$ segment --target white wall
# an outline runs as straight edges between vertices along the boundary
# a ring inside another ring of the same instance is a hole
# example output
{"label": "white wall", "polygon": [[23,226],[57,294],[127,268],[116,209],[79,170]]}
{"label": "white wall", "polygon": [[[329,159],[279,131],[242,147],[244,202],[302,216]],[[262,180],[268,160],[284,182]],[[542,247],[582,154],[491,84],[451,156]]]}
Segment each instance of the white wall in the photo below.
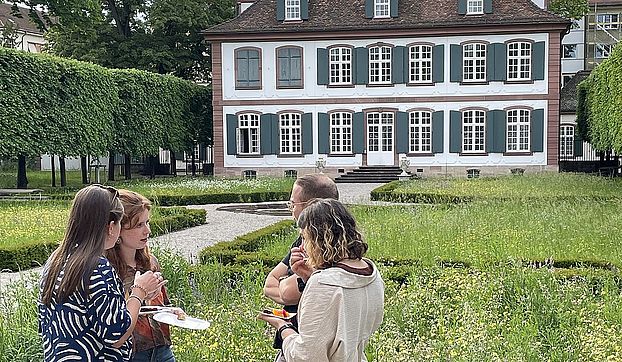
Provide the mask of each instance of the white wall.
{"label": "white wall", "polygon": [[566,34],[562,40],[562,57],[563,55],[563,45],[577,44],[576,50],[577,49],[575,58],[562,58],[561,65],[562,74],[573,74],[584,69],[585,46],[584,42],[585,32],[585,17],[575,22],[580,26],[578,28],[572,29]]}

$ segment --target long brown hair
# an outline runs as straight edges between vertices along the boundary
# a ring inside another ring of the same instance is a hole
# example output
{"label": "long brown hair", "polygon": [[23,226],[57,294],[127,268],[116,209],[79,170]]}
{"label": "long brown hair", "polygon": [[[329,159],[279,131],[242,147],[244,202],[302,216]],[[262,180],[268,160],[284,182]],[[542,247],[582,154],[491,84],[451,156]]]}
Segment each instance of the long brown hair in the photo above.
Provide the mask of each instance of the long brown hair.
{"label": "long brown hair", "polygon": [[[129,190],[119,189],[119,198],[124,208],[124,214],[121,223],[122,229],[130,229],[136,226],[139,220],[140,214],[146,210],[150,210],[152,206],[151,202],[145,197],[135,192]],[[106,251],[106,256],[117,272],[124,280],[127,276],[128,270],[128,266],[122,259],[120,251],[120,245],[118,242],[115,247]],[[151,257],[148,246],[144,246],[146,248],[137,250],[135,255],[136,269],[144,272],[152,269],[151,261]]]}
{"label": "long brown hair", "polygon": [[[63,240],[59,246],[50,257],[46,265],[42,283],[42,292],[41,299],[42,303],[49,306],[53,300],[58,303],[64,303],[68,297],[78,290],[86,295],[88,291],[89,280],[104,251],[110,222],[120,223],[123,213],[123,207],[117,196],[117,190],[110,187],[92,185],[84,188],[77,192],[74,198],[69,215],[69,218]],[[61,271],[64,272],[57,291],[54,291],[57,279]]]}
{"label": "long brown hair", "polygon": [[305,250],[309,257],[309,263],[314,267],[320,269],[332,266],[344,259],[361,259],[367,251],[368,247],[356,225],[355,219],[342,203],[333,199],[311,199],[298,218],[298,225],[302,232]]}

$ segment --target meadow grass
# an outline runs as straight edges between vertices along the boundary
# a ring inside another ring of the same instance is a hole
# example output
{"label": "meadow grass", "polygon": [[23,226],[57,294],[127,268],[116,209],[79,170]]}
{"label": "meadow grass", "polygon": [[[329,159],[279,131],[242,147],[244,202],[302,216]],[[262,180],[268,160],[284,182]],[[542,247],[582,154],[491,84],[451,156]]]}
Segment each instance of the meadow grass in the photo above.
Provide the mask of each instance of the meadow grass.
{"label": "meadow grass", "polygon": [[[51,186],[51,171],[39,171],[27,170],[28,188],[38,188],[48,190],[53,189]],[[4,171],[0,173],[0,188],[15,188],[17,180],[17,171]],[[75,171],[66,171],[67,183],[67,188],[74,189],[78,189],[82,187],[81,171]],[[60,172],[56,171],[56,185],[60,187]]]}
{"label": "meadow grass", "polygon": [[606,178],[584,174],[562,173],[545,173],[541,174],[526,174],[522,176],[513,176],[483,177],[475,179],[457,178],[446,179],[442,178],[428,178],[403,182],[392,192],[395,194],[414,193],[433,194],[449,196],[484,198],[520,199],[524,198],[533,199],[558,198],[622,198],[622,178]]}

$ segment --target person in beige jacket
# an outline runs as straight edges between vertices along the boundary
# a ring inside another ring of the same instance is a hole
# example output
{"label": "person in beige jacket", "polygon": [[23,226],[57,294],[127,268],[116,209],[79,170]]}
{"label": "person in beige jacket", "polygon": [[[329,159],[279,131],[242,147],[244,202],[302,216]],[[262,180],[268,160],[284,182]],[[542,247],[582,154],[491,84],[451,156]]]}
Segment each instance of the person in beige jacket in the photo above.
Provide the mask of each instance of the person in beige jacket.
{"label": "person in beige jacket", "polygon": [[303,240],[302,247],[292,249],[291,265],[293,270],[305,263],[316,270],[307,281],[298,309],[299,332],[285,320],[263,315],[259,317],[277,329],[277,335],[282,338],[282,349],[287,362],[306,361],[322,362],[327,361],[367,361],[364,350],[372,335],[379,327],[383,319],[384,283],[375,265],[369,260],[363,257],[368,248],[356,226],[355,220],[340,201],[329,199],[312,199],[297,220]]}

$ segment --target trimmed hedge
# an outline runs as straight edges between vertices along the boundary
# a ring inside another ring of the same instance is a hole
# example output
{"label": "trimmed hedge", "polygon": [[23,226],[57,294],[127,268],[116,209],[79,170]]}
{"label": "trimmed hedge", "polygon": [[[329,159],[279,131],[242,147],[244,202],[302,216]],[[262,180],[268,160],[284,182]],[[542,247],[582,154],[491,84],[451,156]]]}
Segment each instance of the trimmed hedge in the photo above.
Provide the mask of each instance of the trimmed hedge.
{"label": "trimmed hedge", "polygon": [[[13,271],[23,270],[42,265],[59,244],[58,242],[52,242],[46,241],[40,243],[0,248],[0,270],[7,269]],[[180,208],[167,208],[159,209],[160,217],[151,220],[152,236],[158,236],[170,232],[204,224],[206,220],[206,210]]]}
{"label": "trimmed hedge", "polygon": [[286,191],[278,191],[274,192],[262,192],[240,193],[199,194],[189,195],[162,195],[158,196],[154,195],[148,195],[157,205],[166,206],[180,205],[178,206],[191,205],[218,204],[229,203],[253,203],[271,201],[285,201],[289,199],[290,193]]}

